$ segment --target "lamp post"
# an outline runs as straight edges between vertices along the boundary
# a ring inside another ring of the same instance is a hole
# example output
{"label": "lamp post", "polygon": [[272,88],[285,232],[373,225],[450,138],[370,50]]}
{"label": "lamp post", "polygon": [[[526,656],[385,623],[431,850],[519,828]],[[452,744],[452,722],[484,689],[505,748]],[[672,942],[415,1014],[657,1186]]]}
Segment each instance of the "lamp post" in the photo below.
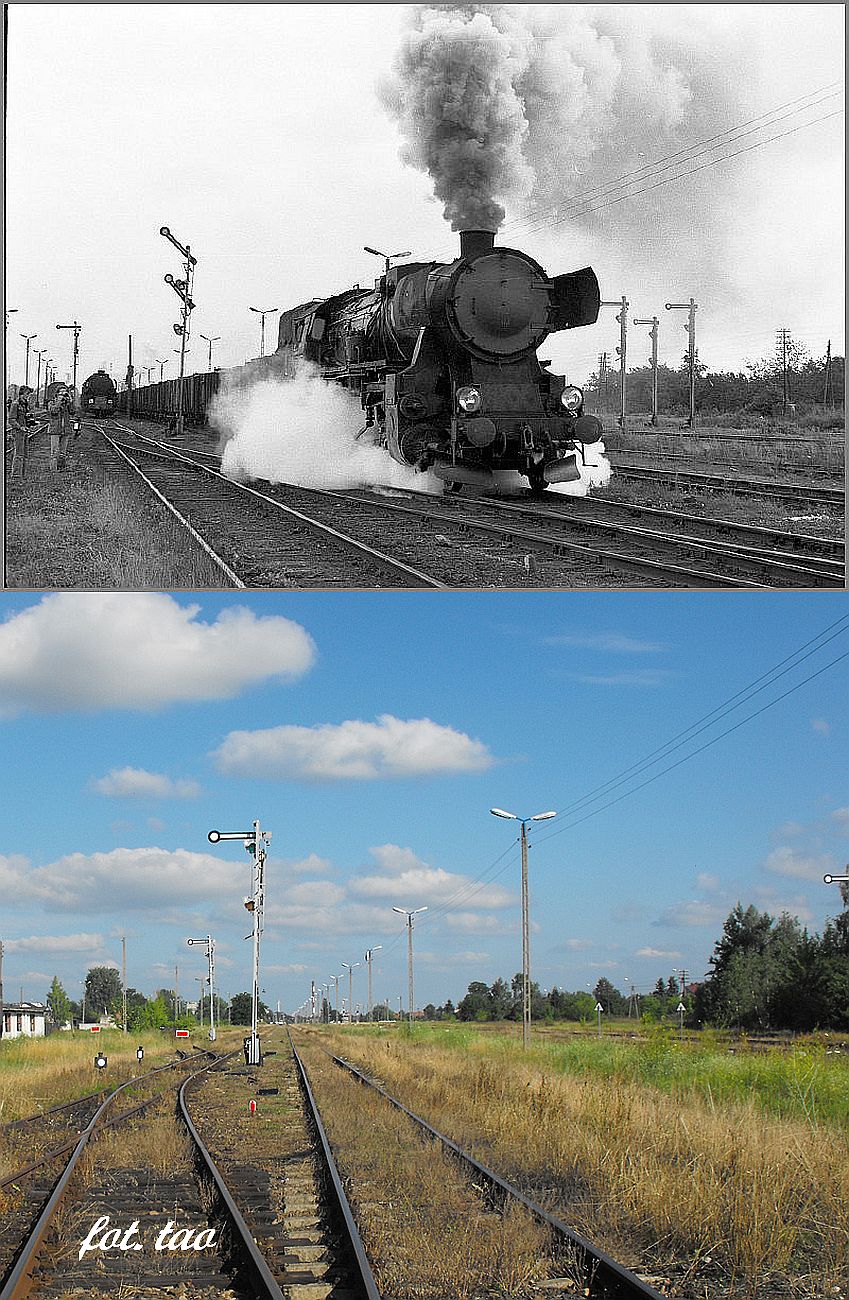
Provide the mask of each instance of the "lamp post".
{"label": "lamp post", "polygon": [[163,380],[164,376],[164,367],[169,364],[168,360],[156,359],[156,364],[160,365],[160,384]]}
{"label": "lamp post", "polygon": [[30,335],[22,333],[20,335],[26,342],[25,380],[25,384],[28,389],[29,386],[29,366],[30,348],[31,340],[37,337],[37,332]]}
{"label": "lamp post", "polygon": [[555,811],[548,811],[525,818],[498,808],[491,808],[490,812],[497,817],[521,821],[522,889],[521,893],[522,909],[523,990],[523,1048],[527,1050],[530,1044],[531,999],[529,940],[528,858],[527,823],[551,819],[557,815]]}
{"label": "lamp post", "polygon": [[413,915],[423,912],[428,908],[425,906],[411,910],[393,906],[394,911],[407,916],[408,944],[408,986],[409,1020],[412,1024],[414,1002],[413,979]]}
{"label": "lamp post", "polygon": [[5,383],[6,395],[8,395],[9,378],[8,359],[8,334],[9,316],[20,311],[16,308],[5,308],[4,352],[6,361],[5,370]]}
{"label": "lamp post", "polygon": [[377,945],[367,950],[364,956],[364,960],[367,966],[368,978],[368,994],[367,1011],[368,1019],[372,1020],[373,1009],[372,986],[372,964],[374,952],[381,949],[383,945]]}
{"label": "lamp post", "polygon": [[48,349],[44,348],[45,349],[33,350],[38,359],[37,370],[37,379],[35,405],[37,406],[39,401],[39,396],[40,386],[42,357],[47,355]]}
{"label": "lamp post", "polygon": [[335,981],[335,1009],[336,1023],[339,1023],[339,974],[335,974],[330,977]]}
{"label": "lamp post", "polygon": [[215,1015],[214,964],[214,940],[210,935],[205,938],[193,939],[187,939],[187,945],[205,944],[208,958],[208,974],[207,981],[210,987],[210,1023],[209,1038],[214,1042],[216,1038]]}
{"label": "lamp post", "polygon": [[210,831],[207,838],[212,844],[225,840],[242,840],[246,851],[253,857],[252,890],[251,897],[245,900],[245,908],[252,914],[253,928],[252,934],[253,944],[251,1034],[247,1044],[247,1066],[258,1066],[262,1063],[258,1030],[259,981],[259,958],[264,906],[264,866],[272,833],[261,829],[259,821],[253,821],[253,831],[241,832],[228,832]]}
{"label": "lamp post", "polygon": [[220,340],[221,336],[207,336],[201,333],[200,337],[208,342],[208,371],[212,373],[212,344],[216,341]]}
{"label": "lamp post", "polygon": [[369,246],[363,246],[364,251],[384,259],[385,269],[385,275],[389,272],[391,261],[398,258],[408,257],[412,255],[409,250],[398,252],[388,255]]}
{"label": "lamp post", "polygon": [[183,383],[185,371],[185,357],[188,350],[187,346],[190,330],[190,317],[195,305],[192,298],[194,271],[198,261],[192,253],[189,245],[182,245],[172,234],[167,226],[162,226],[159,233],[169,241],[184,256],[184,279],[175,281],[172,275],[168,274],[163,278],[174,290],[181,301],[181,322],[173,326],[174,332],[181,338],[180,357],[180,370],[177,394],[177,408],[176,415],[177,433],[181,435],[183,431]]}
{"label": "lamp post", "polygon": [[265,326],[264,324],[266,315],[273,314],[279,311],[279,308],[265,309],[258,309],[254,307],[249,307],[249,310],[261,316],[261,347],[260,358],[264,357],[264,342]]}
{"label": "lamp post", "polygon": [[349,1021],[352,1021],[353,1006],[352,989],[352,979],[353,969],[359,966],[360,962],[349,964],[344,962],[340,964],[349,971],[349,988],[348,1009]]}

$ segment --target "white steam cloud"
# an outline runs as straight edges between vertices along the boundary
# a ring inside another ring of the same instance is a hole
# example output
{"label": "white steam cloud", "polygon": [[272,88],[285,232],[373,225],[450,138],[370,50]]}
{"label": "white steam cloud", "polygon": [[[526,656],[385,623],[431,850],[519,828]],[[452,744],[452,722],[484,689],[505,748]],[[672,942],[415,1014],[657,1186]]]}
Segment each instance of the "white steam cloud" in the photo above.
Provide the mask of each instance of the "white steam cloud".
{"label": "white steam cloud", "polygon": [[293,379],[265,380],[243,387],[224,388],[210,407],[210,422],[227,440],[222,452],[222,471],[233,479],[255,478],[316,488],[337,489],[379,485],[441,493],[440,480],[393,461],[386,450],[357,437],[364,420],[358,397],[341,386],[323,379],[318,368],[304,361]]}

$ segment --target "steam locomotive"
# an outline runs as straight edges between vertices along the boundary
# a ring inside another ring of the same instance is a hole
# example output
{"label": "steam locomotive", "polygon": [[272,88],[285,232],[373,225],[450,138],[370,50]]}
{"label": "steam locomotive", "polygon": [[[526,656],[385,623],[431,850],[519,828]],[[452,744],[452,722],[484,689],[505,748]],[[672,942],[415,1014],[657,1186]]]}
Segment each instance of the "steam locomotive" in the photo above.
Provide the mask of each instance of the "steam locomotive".
{"label": "steam locomotive", "polygon": [[492,485],[498,470],[519,471],[537,493],[551,484],[577,480],[584,446],[598,441],[603,429],[597,417],[583,413],[583,393],[537,359],[536,350],[551,333],[595,323],[601,303],[598,282],[591,267],[550,278],[539,264],[523,251],[495,246],[492,232],[471,230],[460,233],[460,256],[451,263],[415,262],[389,267],[370,291],[356,287],[323,300],[311,300],[280,315],[277,357],[284,372],[292,373],[299,357],[318,364],[324,377],[358,391],[365,414],[363,436],[386,448],[397,462],[431,470],[456,491],[464,484]]}
{"label": "steam locomotive", "polygon": [[82,412],[95,415],[111,415],[115,413],[117,393],[116,387],[110,376],[101,368],[85,380],[81,388],[80,403],[80,408]]}

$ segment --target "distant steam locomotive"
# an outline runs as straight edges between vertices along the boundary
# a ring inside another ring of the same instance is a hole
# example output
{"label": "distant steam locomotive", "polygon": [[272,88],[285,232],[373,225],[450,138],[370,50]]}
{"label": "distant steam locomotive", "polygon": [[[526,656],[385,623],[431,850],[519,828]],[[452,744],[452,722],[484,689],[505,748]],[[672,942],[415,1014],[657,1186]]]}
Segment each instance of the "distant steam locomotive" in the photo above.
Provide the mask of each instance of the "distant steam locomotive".
{"label": "distant steam locomotive", "polygon": [[603,428],[596,417],[583,414],[583,393],[539,362],[535,351],[551,333],[595,323],[600,305],[599,285],[591,267],[552,278],[524,251],[495,247],[493,233],[467,230],[460,235],[460,257],[451,263],[415,262],[388,268],[372,290],[351,289],[326,299],[309,302],[281,314],[277,355],[289,373],[300,357],[320,365],[323,375],[359,392],[370,436],[401,463],[431,470],[451,486],[492,484],[497,470],[518,470],[538,493],[549,484],[578,480],[583,446],[598,441]]}
{"label": "distant steam locomotive", "polygon": [[82,413],[97,415],[113,415],[116,408],[117,391],[115,384],[109,375],[101,368],[85,380],[81,388],[80,401],[80,409]]}

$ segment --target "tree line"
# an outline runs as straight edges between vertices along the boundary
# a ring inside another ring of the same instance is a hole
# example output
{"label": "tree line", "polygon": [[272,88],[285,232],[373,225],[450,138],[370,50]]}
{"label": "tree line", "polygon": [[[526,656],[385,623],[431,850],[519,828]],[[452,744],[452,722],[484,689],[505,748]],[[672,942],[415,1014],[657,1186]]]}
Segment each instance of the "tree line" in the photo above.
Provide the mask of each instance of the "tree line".
{"label": "tree line", "polygon": [[[844,910],[833,920],[828,920],[821,934],[811,933],[786,912],[775,917],[750,905],[737,904],[726,919],[704,979],[682,987],[675,975],[657,981],[651,994],[637,996],[632,992],[621,992],[608,978],[600,978],[591,991],[544,990],[531,981],[531,1017],[536,1020],[592,1021],[599,1003],[610,1017],[658,1021],[672,1019],[683,1005],[683,1024],[693,1027],[735,1028],[746,1031],[786,1030],[806,1033],[818,1030],[849,1030],[849,885],[839,885]],[[490,985],[474,980],[455,1010],[452,1003],[423,1009],[427,1019],[456,1018],[465,1021],[521,1020],[523,977],[517,973],[509,985],[501,978]]]}
{"label": "tree line", "polygon": [[[122,983],[117,971],[112,967],[96,966],[89,969],[85,981],[85,995],[77,1001],[70,998],[58,977],[54,977],[46,999],[50,1021],[57,1028],[83,1021],[83,1008],[87,1024],[107,1017],[123,1029],[124,992]],[[129,986],[126,991],[127,1028],[133,1032],[170,1026],[193,1027],[199,1023],[202,1009],[204,1024],[209,1022],[210,1007],[209,996],[191,1012],[172,989],[160,988],[151,998]],[[248,992],[242,992],[227,1000],[215,995],[215,1019],[217,1024],[250,1025],[252,1016],[252,995]],[[260,1001],[259,1012],[261,1021],[271,1019],[270,1009]]]}

